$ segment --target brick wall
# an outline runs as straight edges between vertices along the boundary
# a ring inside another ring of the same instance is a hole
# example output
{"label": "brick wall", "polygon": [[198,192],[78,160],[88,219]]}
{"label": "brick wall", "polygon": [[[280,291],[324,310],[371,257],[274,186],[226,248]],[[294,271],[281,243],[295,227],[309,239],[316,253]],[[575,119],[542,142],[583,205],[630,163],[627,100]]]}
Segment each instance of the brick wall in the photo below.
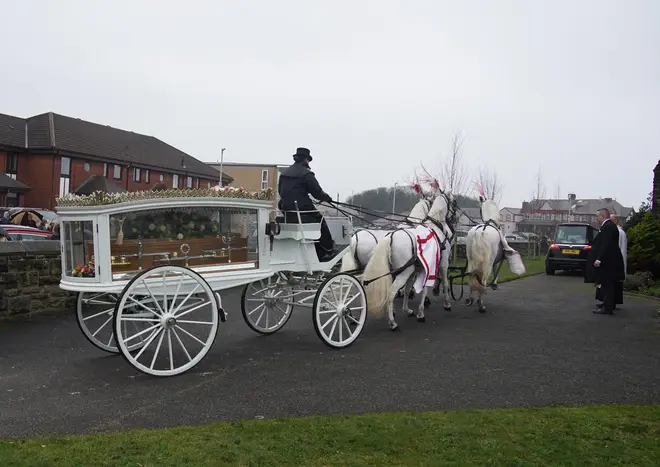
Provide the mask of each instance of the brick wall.
{"label": "brick wall", "polygon": [[75,294],[61,290],[59,284],[61,273],[60,250],[59,242],[49,241],[36,241],[32,242],[0,242],[0,318],[13,315],[37,313],[46,311],[53,312],[73,312],[75,305]]}

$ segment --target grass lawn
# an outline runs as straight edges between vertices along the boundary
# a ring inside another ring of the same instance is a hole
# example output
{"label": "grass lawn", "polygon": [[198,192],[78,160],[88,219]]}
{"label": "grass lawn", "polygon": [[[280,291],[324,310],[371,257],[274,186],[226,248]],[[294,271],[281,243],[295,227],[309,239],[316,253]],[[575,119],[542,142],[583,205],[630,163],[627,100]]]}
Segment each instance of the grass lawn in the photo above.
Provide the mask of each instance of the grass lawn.
{"label": "grass lawn", "polygon": [[[508,262],[505,261],[500,271],[498,282],[499,284],[529,276],[540,274],[545,272],[545,257],[529,258],[523,257],[523,261],[525,265],[526,271],[523,275],[518,276],[512,273],[509,268]],[[451,265],[460,267],[464,266],[467,261],[460,259]],[[449,276],[458,274],[458,271],[450,271]],[[467,278],[463,278],[463,284],[467,284]],[[454,284],[459,284],[459,280],[455,280]],[[491,275],[489,283],[493,276]]]}
{"label": "grass lawn", "polygon": [[1,466],[160,466],[275,465],[298,466],[392,465],[529,466],[557,465],[570,466],[657,466],[660,459],[660,406],[606,406],[601,407],[477,410],[411,414],[407,413],[305,418],[282,420],[261,420],[169,429],[132,431],[74,437],[0,440]]}

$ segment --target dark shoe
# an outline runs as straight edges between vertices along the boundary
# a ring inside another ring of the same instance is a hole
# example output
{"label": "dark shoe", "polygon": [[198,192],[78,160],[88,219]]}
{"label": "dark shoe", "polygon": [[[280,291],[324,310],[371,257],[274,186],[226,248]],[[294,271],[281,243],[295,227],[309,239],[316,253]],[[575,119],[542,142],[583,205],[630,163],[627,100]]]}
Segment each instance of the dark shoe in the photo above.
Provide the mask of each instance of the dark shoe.
{"label": "dark shoe", "polygon": [[603,314],[612,315],[613,313],[614,312],[610,310],[606,310],[603,308],[597,308],[593,310],[592,309],[592,313],[597,314]]}
{"label": "dark shoe", "polygon": [[602,309],[604,306],[604,304],[602,303],[598,303],[596,306],[597,308]]}

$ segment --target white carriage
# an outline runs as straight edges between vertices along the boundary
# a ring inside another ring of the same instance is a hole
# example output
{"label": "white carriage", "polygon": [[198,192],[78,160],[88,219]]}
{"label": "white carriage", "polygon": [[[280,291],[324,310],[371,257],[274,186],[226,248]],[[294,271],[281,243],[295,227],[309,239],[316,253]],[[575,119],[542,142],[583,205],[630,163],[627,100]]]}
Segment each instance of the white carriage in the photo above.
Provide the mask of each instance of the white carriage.
{"label": "white carriage", "polygon": [[[242,316],[251,329],[262,334],[273,334],[287,323],[295,306],[311,309],[313,325],[319,338],[330,347],[341,348],[353,343],[364,327],[367,310],[366,298],[360,280],[352,275],[333,271],[348,247],[328,262],[319,262],[314,245],[320,237],[320,224],[282,223],[273,215],[272,189],[254,193],[232,189],[169,190],[115,194],[97,193],[87,196],[70,195],[58,200],[57,210],[61,218],[62,273],[60,288],[78,293],[76,314],[81,330],[91,343],[106,352],[121,353],[138,371],[157,376],[172,376],[189,370],[203,359],[215,340],[220,322],[227,320],[218,290],[242,286]],[[351,221],[344,217],[342,230],[350,237]]]}

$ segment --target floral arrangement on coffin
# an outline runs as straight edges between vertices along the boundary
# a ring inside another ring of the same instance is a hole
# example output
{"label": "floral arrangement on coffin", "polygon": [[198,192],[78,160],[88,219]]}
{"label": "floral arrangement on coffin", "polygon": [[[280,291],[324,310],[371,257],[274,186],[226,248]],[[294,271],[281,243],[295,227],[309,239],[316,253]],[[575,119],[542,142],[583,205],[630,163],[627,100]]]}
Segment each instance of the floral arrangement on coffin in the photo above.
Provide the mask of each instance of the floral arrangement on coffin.
{"label": "floral arrangement on coffin", "polygon": [[242,187],[238,188],[226,186],[222,187],[217,186],[210,188],[186,189],[171,189],[159,191],[142,191],[115,193],[110,193],[98,191],[88,195],[82,195],[68,194],[60,198],[56,199],[57,206],[61,207],[88,206],[95,206],[115,204],[135,201],[166,198],[216,197],[223,198],[245,199],[260,200],[272,200],[274,192],[271,187],[264,190],[259,190],[254,192],[246,190]]}
{"label": "floral arrangement on coffin", "polygon": [[94,267],[91,263],[89,264],[85,264],[76,266],[72,271],[72,277],[95,277],[95,272]]}

